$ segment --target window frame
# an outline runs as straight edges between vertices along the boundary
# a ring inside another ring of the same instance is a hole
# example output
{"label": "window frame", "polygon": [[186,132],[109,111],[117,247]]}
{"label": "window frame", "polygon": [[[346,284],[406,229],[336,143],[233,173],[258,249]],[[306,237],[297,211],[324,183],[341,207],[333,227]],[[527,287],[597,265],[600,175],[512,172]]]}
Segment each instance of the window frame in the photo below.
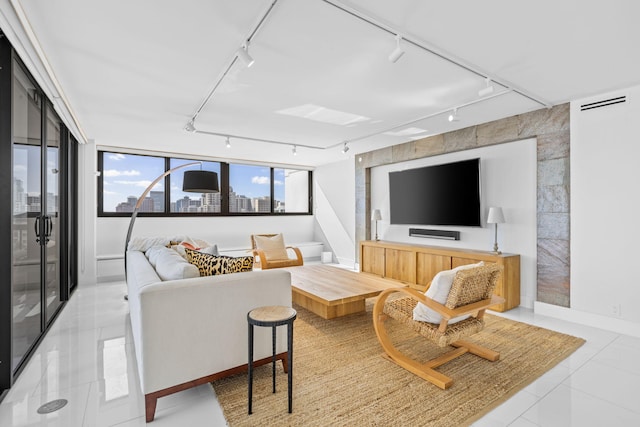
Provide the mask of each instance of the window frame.
{"label": "window frame", "polygon": [[[137,216],[152,217],[238,217],[261,216],[296,216],[313,215],[313,180],[313,171],[302,168],[297,170],[308,171],[308,212],[275,212],[274,193],[274,169],[296,169],[295,167],[267,164],[236,162],[232,163],[208,158],[197,158],[186,155],[178,156],[155,155],[151,153],[146,153],[115,151],[104,149],[99,149],[97,162],[99,174],[97,181],[97,217],[131,217],[132,212],[105,212],[103,196],[104,184],[104,157],[106,153],[112,154],[135,155],[160,158],[164,160],[165,173],[170,169],[171,159],[213,162],[218,162],[220,166],[220,175],[219,179],[221,198],[221,212],[171,212],[170,175],[164,176],[164,212],[138,212]],[[249,164],[269,168],[271,177],[270,188],[271,201],[270,212],[229,212],[229,171],[232,164],[245,165]]]}

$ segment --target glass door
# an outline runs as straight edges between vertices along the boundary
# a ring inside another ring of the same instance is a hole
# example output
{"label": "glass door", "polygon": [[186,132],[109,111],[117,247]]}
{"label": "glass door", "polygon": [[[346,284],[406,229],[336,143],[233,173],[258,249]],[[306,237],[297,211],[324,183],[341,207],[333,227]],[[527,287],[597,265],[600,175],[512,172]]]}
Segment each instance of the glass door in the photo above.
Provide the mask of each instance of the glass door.
{"label": "glass door", "polygon": [[62,303],[60,273],[60,250],[61,246],[60,219],[60,169],[59,156],[63,126],[61,121],[52,106],[48,103],[46,127],[46,137],[47,143],[45,155],[45,171],[46,195],[42,218],[44,228],[43,235],[44,254],[43,258],[45,291],[45,319],[48,324],[57,309]]}
{"label": "glass door", "polygon": [[41,285],[42,271],[41,267],[42,251],[41,243],[43,226],[41,215],[42,207],[42,151],[41,128],[41,100],[35,85],[18,64],[14,63],[12,107],[13,111],[12,122],[14,138],[13,143],[13,167],[12,266],[12,369],[14,370],[38,339],[42,330],[41,311],[42,294]]}

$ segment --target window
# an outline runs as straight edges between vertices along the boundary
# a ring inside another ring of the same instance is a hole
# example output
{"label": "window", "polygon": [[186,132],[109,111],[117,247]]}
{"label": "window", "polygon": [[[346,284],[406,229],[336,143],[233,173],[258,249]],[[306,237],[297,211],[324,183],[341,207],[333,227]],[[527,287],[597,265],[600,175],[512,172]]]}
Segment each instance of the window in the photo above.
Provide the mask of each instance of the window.
{"label": "window", "polygon": [[[203,162],[201,166],[196,165],[177,170],[169,175],[170,185],[170,212],[187,213],[207,213],[205,212],[217,213],[221,213],[221,193],[211,193],[199,194],[183,192],[182,188],[184,172],[190,170],[199,169],[216,172],[220,178],[220,163],[216,162]],[[170,158],[170,169],[186,164],[194,162],[194,160],[188,159],[182,159]]]}
{"label": "window", "polygon": [[[197,164],[179,169],[160,180],[147,195],[138,212],[143,216],[210,215],[264,215],[311,214],[311,171],[305,170],[280,168],[262,165],[231,164],[204,160]],[[129,216],[134,209],[142,192],[155,180],[167,171],[186,164],[201,161],[197,159],[175,158],[100,151],[98,159],[100,174],[98,181],[98,216]],[[203,194],[187,193],[182,191],[184,171],[200,169],[218,173],[220,192]]]}
{"label": "window", "polygon": [[274,168],[274,212],[299,213],[305,213],[309,211],[309,172],[304,170]]}
{"label": "window", "polygon": [[229,212],[242,213],[271,213],[271,172],[270,167],[234,164],[229,165]]}
{"label": "window", "polygon": [[[101,171],[102,183],[102,213],[128,213],[133,212],[138,198],[147,187],[159,176],[165,172],[165,158],[140,155],[126,154],[110,152],[102,152],[102,167]],[[151,190],[140,207],[140,212],[164,212],[164,181],[160,180]]]}

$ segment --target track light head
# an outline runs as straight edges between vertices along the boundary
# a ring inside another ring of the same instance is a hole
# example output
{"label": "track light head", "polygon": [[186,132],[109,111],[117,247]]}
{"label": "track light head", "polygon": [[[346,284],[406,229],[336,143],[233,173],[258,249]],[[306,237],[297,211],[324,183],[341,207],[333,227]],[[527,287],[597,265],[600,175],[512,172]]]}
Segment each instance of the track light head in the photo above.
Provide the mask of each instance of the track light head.
{"label": "track light head", "polygon": [[226,148],[231,148],[230,139],[227,135],[226,140]]}
{"label": "track light head", "polygon": [[295,157],[297,154],[297,148],[295,144],[292,149],[292,153]]}
{"label": "track light head", "polygon": [[405,53],[400,44],[402,38],[399,34],[395,36],[396,42],[396,47],[391,53],[388,58],[389,62],[396,63],[403,55]]}
{"label": "track light head", "polygon": [[493,93],[494,89],[493,85],[491,85],[491,79],[487,77],[485,80],[486,86],[486,87],[480,90],[479,89],[478,96],[483,97]]}
{"label": "track light head", "polygon": [[194,121],[192,120],[191,120],[185,125],[184,130],[191,133],[192,133],[196,131],[196,129],[194,125]]}
{"label": "track light head", "polygon": [[345,142],[342,150],[342,153],[345,154],[349,151],[349,146],[348,148],[347,142]]}
{"label": "track light head", "polygon": [[449,115],[448,120],[450,122],[455,122],[459,121],[459,119],[457,113],[457,108],[454,108],[451,114]]}
{"label": "track light head", "polygon": [[237,52],[237,57],[241,59],[245,64],[247,68],[251,67],[254,63],[255,61],[248,52],[248,42],[244,45],[239,48]]}

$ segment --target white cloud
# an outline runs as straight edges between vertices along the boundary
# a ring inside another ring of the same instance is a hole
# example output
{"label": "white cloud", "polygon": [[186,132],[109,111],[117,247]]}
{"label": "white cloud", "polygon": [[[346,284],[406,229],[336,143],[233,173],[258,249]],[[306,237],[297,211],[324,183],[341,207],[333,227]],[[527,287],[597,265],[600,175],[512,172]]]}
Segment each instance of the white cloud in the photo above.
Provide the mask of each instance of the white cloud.
{"label": "white cloud", "polygon": [[109,155],[108,158],[115,161],[122,160],[126,158],[125,155],[119,153],[116,153]]}
{"label": "white cloud", "polygon": [[126,170],[122,171],[114,169],[104,170],[103,175],[104,177],[108,177],[127,176],[138,176],[141,174],[140,171],[134,170]]}
{"label": "white cloud", "polygon": [[266,176],[254,176],[252,179],[252,183],[255,184],[265,185],[270,183],[270,178]]}
{"label": "white cloud", "polygon": [[284,185],[284,182],[280,180],[275,180],[274,183],[274,185],[279,186]]}
{"label": "white cloud", "polygon": [[113,191],[103,190],[103,194],[112,195],[116,195],[120,194],[120,193]]}
{"label": "white cloud", "polygon": [[[148,180],[141,180],[137,181],[114,181],[115,184],[129,185],[146,188],[150,185],[152,181]],[[154,189],[162,189],[162,185],[159,183],[154,186]]]}

